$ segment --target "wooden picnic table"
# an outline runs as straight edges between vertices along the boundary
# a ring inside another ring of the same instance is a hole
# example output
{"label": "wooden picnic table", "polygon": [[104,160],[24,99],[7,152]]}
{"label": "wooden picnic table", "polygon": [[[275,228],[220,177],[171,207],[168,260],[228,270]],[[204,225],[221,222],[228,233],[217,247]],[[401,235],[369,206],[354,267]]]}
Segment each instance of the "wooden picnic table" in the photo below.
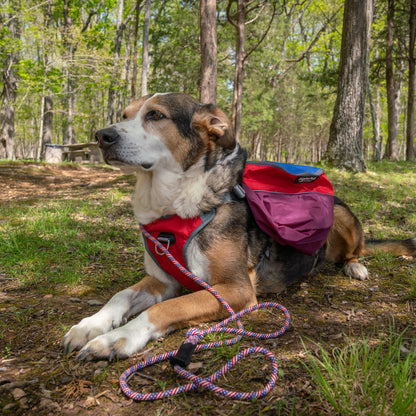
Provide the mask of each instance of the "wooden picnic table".
{"label": "wooden picnic table", "polygon": [[65,144],[67,145],[49,144],[45,144],[45,150],[44,161],[51,163],[59,163],[65,161],[69,161],[83,163],[103,163],[102,155],[97,142],[87,142],[89,143]]}

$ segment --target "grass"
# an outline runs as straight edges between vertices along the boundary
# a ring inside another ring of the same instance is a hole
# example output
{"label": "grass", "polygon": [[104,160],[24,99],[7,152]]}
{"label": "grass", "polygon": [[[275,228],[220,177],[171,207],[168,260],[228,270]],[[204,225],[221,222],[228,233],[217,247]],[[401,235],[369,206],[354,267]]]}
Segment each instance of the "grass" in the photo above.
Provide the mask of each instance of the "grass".
{"label": "grass", "polygon": [[333,183],[336,194],[348,203],[365,226],[366,237],[375,239],[398,238],[407,238],[415,235],[416,225],[416,167],[414,163],[404,162],[395,163],[385,161],[378,163],[369,163],[367,173],[353,173],[329,168],[325,169],[329,178]]}
{"label": "grass", "polygon": [[[279,361],[279,378],[275,389],[264,399],[251,402],[232,402],[214,398],[210,393],[190,393],[182,397],[152,404],[125,407],[126,414],[154,414],[303,415],[416,415],[416,345],[402,329],[407,326],[414,329],[414,307],[416,296],[416,263],[381,253],[369,259],[370,280],[366,282],[350,281],[340,274],[319,276],[307,281],[308,288],[294,287],[276,300],[283,303],[294,316],[292,330],[274,343],[266,344],[275,354]],[[132,182],[117,179],[103,187],[76,187],[61,191],[56,195],[33,195],[0,203],[0,277],[13,289],[5,291],[22,303],[0,302],[0,344],[0,359],[15,360],[19,348],[32,355],[40,343],[49,342],[43,334],[46,329],[51,341],[43,350],[61,353],[60,340],[67,329],[80,317],[90,313],[84,299],[98,294],[106,300],[118,290],[136,282],[144,275],[143,256],[138,226],[133,216],[130,204]],[[324,167],[337,195],[347,202],[363,223],[365,234],[370,238],[403,238],[416,237],[416,164],[383,162],[369,165],[368,173],[355,174]],[[65,374],[74,375],[74,381],[91,380],[91,390],[116,391],[115,382],[120,372],[137,361],[137,356],[126,362],[109,364],[102,372],[96,373],[94,364],[77,365],[71,357],[65,359]],[[246,359],[221,382],[226,388],[247,391],[260,388],[267,371],[263,362]],[[243,338],[236,346],[195,354],[195,361],[202,364],[199,370],[204,376],[223,365],[238,349],[253,345]],[[180,383],[166,365],[151,372],[157,382],[147,387],[139,383],[139,387],[157,391],[166,381],[175,386]],[[53,377],[41,367],[32,369],[44,384],[63,393],[66,387],[52,384],[61,377],[60,364],[51,362]],[[276,318],[259,312],[253,322],[247,317],[246,328],[258,332],[268,332],[276,327]],[[183,342],[184,332],[178,331],[149,346],[157,354],[176,348]],[[318,345],[318,355],[312,353],[309,345],[301,366],[298,358],[304,354],[298,335],[310,322],[313,342]],[[344,305],[360,310],[373,319],[352,328]],[[383,313],[395,301],[401,325],[381,330],[387,321]],[[84,300],[81,306],[66,304],[59,308],[58,300],[77,295]],[[28,348],[21,339],[20,331],[33,340]],[[58,297],[55,304],[44,299],[48,293]],[[321,336],[325,332],[334,337],[333,343]],[[40,363],[44,353],[39,352],[33,362]],[[7,402],[0,398],[0,411]],[[338,332],[346,333],[345,337],[338,338]],[[336,332],[327,332],[331,324]],[[93,394],[89,390],[82,397]],[[219,340],[213,337],[203,341]]]}
{"label": "grass", "polygon": [[[416,237],[416,163],[404,162],[393,162],[383,161],[378,163],[368,162],[368,171],[364,173],[353,173],[325,167],[326,172],[334,187],[335,194],[348,203],[363,225],[366,239],[403,239]],[[377,263],[387,273],[396,273],[397,258],[389,255],[380,253],[371,261]],[[410,287],[408,295],[412,298],[416,298],[416,270],[410,266],[403,277],[405,286]]]}
{"label": "grass", "polygon": [[[33,287],[37,290],[47,293],[57,292],[59,285],[74,286],[80,284],[91,271],[95,264],[103,271],[94,283],[95,289],[103,288],[116,277],[121,279],[122,283],[129,283],[136,280],[143,273],[136,271],[128,276],[121,272],[117,265],[121,255],[129,265],[136,264],[143,252],[139,240],[139,232],[131,215],[129,197],[121,189],[111,189],[102,196],[98,191],[90,193],[86,199],[65,199],[28,201],[18,204],[5,204],[0,207],[0,271],[7,271],[8,276],[16,278],[21,285]],[[130,223],[126,225],[125,216],[131,217]]]}
{"label": "grass", "polygon": [[365,335],[348,345],[328,351],[323,345],[318,345],[318,357],[308,350],[308,360],[305,365],[317,387],[316,394],[333,409],[335,413],[343,415],[416,415],[416,349],[413,341],[406,338],[405,332],[397,333],[392,325],[388,334],[376,334],[370,337]]}

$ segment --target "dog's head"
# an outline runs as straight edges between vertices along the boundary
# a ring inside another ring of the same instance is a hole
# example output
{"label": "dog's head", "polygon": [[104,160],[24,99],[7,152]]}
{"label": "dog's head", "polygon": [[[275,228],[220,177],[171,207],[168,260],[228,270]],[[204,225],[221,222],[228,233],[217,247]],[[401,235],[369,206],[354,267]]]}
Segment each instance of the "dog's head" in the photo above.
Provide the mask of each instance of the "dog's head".
{"label": "dog's head", "polygon": [[97,132],[96,137],[102,150],[105,161],[110,164],[121,167],[135,167],[150,170],[156,169],[158,165],[162,164],[166,167],[172,164],[178,165],[184,172],[204,156],[206,169],[213,162],[215,154],[232,152],[236,144],[230,121],[223,111],[213,105],[204,105],[184,94],[173,93],[146,96],[132,102],[125,110],[123,114],[123,120]]}

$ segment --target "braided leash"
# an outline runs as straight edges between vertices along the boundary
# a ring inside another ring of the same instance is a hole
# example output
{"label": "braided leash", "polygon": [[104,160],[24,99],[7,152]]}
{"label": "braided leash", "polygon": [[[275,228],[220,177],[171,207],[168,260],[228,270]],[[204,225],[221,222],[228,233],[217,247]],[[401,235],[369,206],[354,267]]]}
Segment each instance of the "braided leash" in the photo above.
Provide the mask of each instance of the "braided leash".
{"label": "braided leash", "polygon": [[[222,296],[209,285],[190,272],[180,264],[176,260],[162,244],[141,227],[142,234],[154,243],[170,260],[181,272],[215,296],[231,315],[223,321],[205,330],[194,328],[189,329],[186,334],[187,340],[179,349],[155,357],[137,364],[126,370],[120,377],[120,387],[126,396],[136,401],[151,401],[193,390],[199,387],[204,387],[216,393],[229,398],[246,400],[265,396],[275,385],[278,373],[277,360],[269,350],[261,347],[253,347],[244,349],[215,373],[207,378],[201,378],[184,369],[189,364],[192,353],[196,351],[218,347],[225,345],[232,345],[238,342],[243,335],[260,339],[269,339],[278,337],[286,331],[290,323],[290,316],[287,310],[280,303],[266,302],[249,307],[240,312],[235,313]],[[272,369],[268,383],[260,390],[246,393],[227,390],[212,384],[232,368],[242,359],[251,354],[263,354],[271,361]],[[188,379],[191,383],[167,390],[148,394],[135,392],[128,387],[127,382],[129,377],[134,373],[144,368],[169,358],[174,369],[178,374]],[[242,316],[253,311],[267,308],[275,308],[281,310],[285,316],[285,322],[281,329],[273,333],[262,334],[245,330],[240,320]],[[216,332],[236,334],[236,338],[220,341],[197,345],[205,335]],[[234,320],[238,328],[225,327]]]}

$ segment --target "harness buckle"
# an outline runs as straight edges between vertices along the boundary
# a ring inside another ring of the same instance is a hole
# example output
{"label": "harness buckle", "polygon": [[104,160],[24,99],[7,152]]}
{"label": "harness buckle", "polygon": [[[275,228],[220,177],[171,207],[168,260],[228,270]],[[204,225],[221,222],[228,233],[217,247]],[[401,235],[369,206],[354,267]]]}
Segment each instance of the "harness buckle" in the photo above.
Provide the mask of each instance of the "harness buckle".
{"label": "harness buckle", "polygon": [[246,196],[246,194],[243,188],[240,184],[238,184],[233,187],[233,192],[235,196],[239,199],[244,199]]}

